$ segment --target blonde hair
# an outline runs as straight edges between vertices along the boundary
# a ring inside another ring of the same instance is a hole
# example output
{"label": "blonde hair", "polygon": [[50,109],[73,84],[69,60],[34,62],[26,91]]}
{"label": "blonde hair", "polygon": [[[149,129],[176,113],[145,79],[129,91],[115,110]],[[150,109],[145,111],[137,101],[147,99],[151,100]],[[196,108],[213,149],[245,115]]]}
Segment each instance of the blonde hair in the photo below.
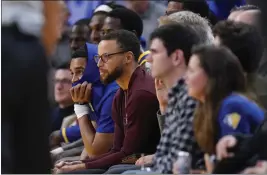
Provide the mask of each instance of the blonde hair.
{"label": "blonde hair", "polygon": [[168,16],[164,16],[160,18],[159,19],[159,26],[164,25],[172,23],[181,23],[190,26],[198,35],[200,39],[201,44],[212,44],[214,40],[214,38],[211,27],[209,21],[205,18],[202,17],[198,14],[194,13],[190,11],[179,11]]}

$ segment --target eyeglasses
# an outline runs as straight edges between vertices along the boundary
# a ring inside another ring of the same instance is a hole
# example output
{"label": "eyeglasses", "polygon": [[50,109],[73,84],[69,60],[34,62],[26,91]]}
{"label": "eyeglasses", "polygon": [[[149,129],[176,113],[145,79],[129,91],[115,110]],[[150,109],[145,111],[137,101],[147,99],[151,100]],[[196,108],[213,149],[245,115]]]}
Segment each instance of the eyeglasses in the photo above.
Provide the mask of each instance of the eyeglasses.
{"label": "eyeglasses", "polygon": [[110,57],[117,54],[121,54],[126,52],[128,51],[122,51],[114,53],[107,54],[109,53],[105,53],[101,55],[96,55],[95,54],[94,59],[97,64],[100,60],[100,58],[102,62],[105,63],[107,62]]}

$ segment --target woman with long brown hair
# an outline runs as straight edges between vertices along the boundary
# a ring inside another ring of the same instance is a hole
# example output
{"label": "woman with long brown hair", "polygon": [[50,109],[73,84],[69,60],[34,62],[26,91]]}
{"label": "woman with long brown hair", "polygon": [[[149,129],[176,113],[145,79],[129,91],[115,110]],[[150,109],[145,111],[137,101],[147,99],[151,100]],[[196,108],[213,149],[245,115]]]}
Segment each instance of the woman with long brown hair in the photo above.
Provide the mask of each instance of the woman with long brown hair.
{"label": "woman with long brown hair", "polygon": [[188,87],[188,91],[189,95],[197,99],[199,103],[195,113],[194,124],[194,132],[198,143],[204,152],[211,154],[215,154],[215,146],[217,142],[222,136],[235,133],[242,133],[247,134],[252,133],[264,118],[264,112],[255,102],[251,93],[247,91],[246,79],[241,66],[238,60],[230,50],[224,47],[216,46],[199,46],[193,49],[189,64],[186,80]]}

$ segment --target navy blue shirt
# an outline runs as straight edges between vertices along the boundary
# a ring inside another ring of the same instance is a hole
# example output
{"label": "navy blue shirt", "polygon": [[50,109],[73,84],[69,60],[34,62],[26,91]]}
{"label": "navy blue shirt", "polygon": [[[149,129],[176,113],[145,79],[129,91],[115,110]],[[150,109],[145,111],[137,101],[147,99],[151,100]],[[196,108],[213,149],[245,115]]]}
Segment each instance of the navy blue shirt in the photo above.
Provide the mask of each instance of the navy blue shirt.
{"label": "navy blue shirt", "polygon": [[246,134],[250,134],[254,133],[255,129],[261,124],[264,119],[264,111],[255,103],[244,96],[237,94],[233,93],[233,94],[225,98],[222,103],[221,107],[219,111],[219,115],[218,120],[220,131],[219,139],[224,136],[227,135],[238,133]]}

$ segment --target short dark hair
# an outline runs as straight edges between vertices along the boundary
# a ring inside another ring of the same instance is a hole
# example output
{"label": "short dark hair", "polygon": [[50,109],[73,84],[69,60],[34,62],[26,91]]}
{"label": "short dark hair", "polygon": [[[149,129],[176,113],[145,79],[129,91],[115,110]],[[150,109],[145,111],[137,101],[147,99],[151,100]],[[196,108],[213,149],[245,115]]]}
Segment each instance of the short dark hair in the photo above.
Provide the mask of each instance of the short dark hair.
{"label": "short dark hair", "polygon": [[162,41],[164,45],[167,50],[168,55],[170,55],[177,49],[179,49],[183,51],[185,59],[186,64],[188,64],[190,56],[191,56],[191,50],[194,45],[200,43],[200,39],[196,32],[189,26],[188,25],[175,23],[176,24],[170,24],[164,25],[154,30],[150,36],[150,42],[154,39],[158,38]]}
{"label": "short dark hair", "polygon": [[238,11],[242,11],[253,10],[260,10],[259,7],[255,6],[256,5],[247,4],[245,5],[239,6],[235,6],[235,7],[231,9],[230,13]]}
{"label": "short dark hair", "polygon": [[111,8],[114,9],[121,8],[125,8],[125,6],[117,4],[115,3],[117,2],[112,1],[105,4],[107,5]]}
{"label": "short dark hair", "polygon": [[129,30],[119,29],[121,30],[116,30],[111,32],[107,34],[101,38],[101,42],[103,40],[116,40],[117,43],[120,48],[124,51],[130,51],[133,53],[135,60],[136,61],[137,61],[139,56],[140,56],[140,42],[136,35],[132,32],[128,31]]}
{"label": "short dark hair", "polygon": [[72,59],[79,58],[84,58],[88,59],[88,54],[86,48],[84,48],[87,46],[82,47],[73,52],[71,56]]}
{"label": "short dark hair", "polygon": [[109,12],[107,16],[109,17],[116,18],[120,19],[120,22],[123,29],[127,30],[132,32],[135,31],[139,39],[141,37],[143,30],[143,23],[141,18],[138,14],[133,11],[126,8],[117,8]]}
{"label": "short dark hair", "polygon": [[221,21],[215,25],[213,31],[215,36],[218,36],[220,40],[221,44],[222,44],[228,47],[238,58],[245,72],[249,73],[253,73],[257,70],[264,51],[263,42],[261,37],[259,33],[255,27],[244,23],[242,23],[226,20],[228,21]]}
{"label": "short dark hair", "polygon": [[85,25],[88,26],[90,22],[91,19],[89,18],[85,18],[81,19],[75,22],[73,25],[81,26]]}
{"label": "short dark hair", "polygon": [[67,62],[63,62],[65,63],[62,63],[56,66],[56,70],[63,69],[69,69],[69,63]]}

